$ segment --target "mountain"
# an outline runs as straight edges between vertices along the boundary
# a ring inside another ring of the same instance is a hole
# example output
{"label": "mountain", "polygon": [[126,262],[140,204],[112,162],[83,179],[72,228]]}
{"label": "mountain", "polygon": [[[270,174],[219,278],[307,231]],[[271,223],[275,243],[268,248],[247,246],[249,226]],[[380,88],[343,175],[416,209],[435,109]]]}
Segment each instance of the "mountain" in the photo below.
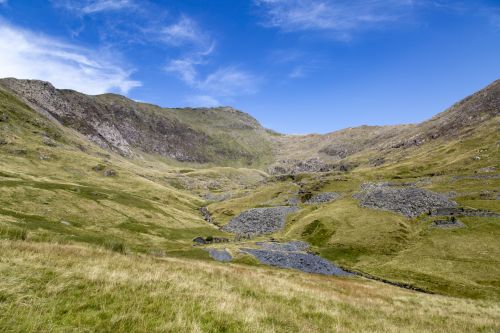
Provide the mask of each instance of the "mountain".
{"label": "mountain", "polygon": [[[487,87],[457,103],[448,109],[429,120],[418,124],[387,126],[363,126],[346,129],[324,135],[282,136],[275,139],[276,143],[279,148],[278,160],[288,166],[284,170],[293,169],[294,163],[312,158],[318,158],[326,163],[336,165],[343,164],[352,167],[367,166],[369,167],[402,163],[406,160],[411,160],[414,156],[433,148],[444,143],[452,145],[468,139],[486,134],[482,144],[485,150],[489,144],[492,150],[496,149],[496,130],[499,124],[500,106],[500,81],[497,80]],[[479,143],[479,139],[473,139],[474,142]],[[451,168],[458,168],[457,164]]]}
{"label": "mountain", "polygon": [[[94,330],[98,328],[111,331],[154,330],[176,331],[188,327],[194,331],[321,331],[339,324],[357,331],[496,331],[499,322],[500,272],[498,240],[500,236],[500,151],[500,80],[423,123],[391,126],[359,126],[322,135],[284,135],[264,128],[253,117],[231,108],[172,109],[138,102],[113,94],[90,96],[73,91],[55,89],[50,83],[31,80],[1,79],[0,86],[0,275],[0,331]],[[293,268],[308,272],[350,272],[354,275],[327,276],[266,267],[265,265]],[[214,258],[231,262],[217,263]]]}
{"label": "mountain", "polygon": [[219,108],[185,109],[167,109],[149,104],[135,102],[122,96],[111,94],[89,96],[74,91],[56,89],[48,82],[29,80],[3,79],[0,84],[21,99],[35,110],[64,126],[74,129],[102,148],[115,152],[127,157],[137,157],[144,153],[157,155],[181,162],[209,163],[250,166],[265,162],[270,159],[268,136],[267,132],[255,119],[244,113],[228,107]]}
{"label": "mountain", "polygon": [[449,139],[465,138],[473,133],[476,126],[490,122],[498,115],[500,82],[496,81],[486,88],[456,104],[444,112],[421,124],[392,126],[364,126],[342,130],[324,135],[311,135],[299,136],[281,135],[265,129],[254,118],[242,112],[228,107],[214,108],[182,109],[162,108],[151,104],[139,103],[118,95],[110,94],[90,96],[73,91],[55,89],[50,83],[32,80],[2,79],[0,84],[40,113],[65,126],[74,129],[101,147],[128,157],[137,157],[144,153],[161,156],[175,161],[214,165],[266,167],[283,172],[291,171],[296,164],[315,158],[321,161],[312,167],[306,163],[305,170],[328,170],[343,165],[380,165],[387,162],[387,156],[397,156],[407,148],[424,145],[440,138]]}

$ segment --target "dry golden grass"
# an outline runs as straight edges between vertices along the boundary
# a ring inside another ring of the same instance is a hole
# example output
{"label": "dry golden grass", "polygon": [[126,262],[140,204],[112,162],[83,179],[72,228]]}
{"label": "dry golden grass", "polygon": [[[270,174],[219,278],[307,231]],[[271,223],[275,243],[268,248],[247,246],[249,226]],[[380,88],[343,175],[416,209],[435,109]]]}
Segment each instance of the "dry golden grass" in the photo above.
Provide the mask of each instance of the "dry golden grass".
{"label": "dry golden grass", "polygon": [[83,246],[1,240],[0,248],[0,331],[7,332],[88,332],[93,331],[116,332],[391,332],[494,332],[500,329],[500,303],[492,301],[468,300],[413,292],[358,278],[340,278],[306,274],[293,271],[182,259],[168,258],[156,259],[144,256],[121,255]]}

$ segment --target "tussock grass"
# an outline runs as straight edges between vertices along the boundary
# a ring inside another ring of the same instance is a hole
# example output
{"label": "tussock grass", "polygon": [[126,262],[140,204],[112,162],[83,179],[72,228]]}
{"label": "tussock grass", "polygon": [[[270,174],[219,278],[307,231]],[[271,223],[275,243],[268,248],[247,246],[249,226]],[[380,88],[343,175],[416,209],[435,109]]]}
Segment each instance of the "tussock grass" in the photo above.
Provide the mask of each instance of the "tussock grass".
{"label": "tussock grass", "polygon": [[431,332],[435,331],[472,332],[493,332],[499,329],[500,308],[497,302],[467,300],[417,293],[358,278],[338,278],[304,274],[292,271],[243,266],[235,264],[226,265],[195,260],[125,256],[83,246],[8,241],[2,240],[0,247],[0,330],[31,332],[49,331],[178,332],[356,332]]}

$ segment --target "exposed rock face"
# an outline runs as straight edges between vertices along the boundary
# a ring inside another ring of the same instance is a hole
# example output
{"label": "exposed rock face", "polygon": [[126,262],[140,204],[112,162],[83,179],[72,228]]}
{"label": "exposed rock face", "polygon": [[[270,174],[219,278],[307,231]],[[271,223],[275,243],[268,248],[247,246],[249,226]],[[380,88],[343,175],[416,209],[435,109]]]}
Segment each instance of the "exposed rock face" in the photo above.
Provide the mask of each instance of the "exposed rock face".
{"label": "exposed rock face", "polygon": [[333,192],[324,192],[312,196],[311,198],[304,202],[307,204],[318,204],[330,202],[335,200],[340,197],[340,194]]}
{"label": "exposed rock face", "polygon": [[273,233],[283,228],[286,222],[287,215],[298,210],[298,207],[280,206],[279,207],[261,208],[255,208],[245,211],[233,219],[221,229],[225,231],[238,234],[246,234],[254,236],[256,235]]}
{"label": "exposed rock face", "polygon": [[354,197],[360,201],[360,206],[368,208],[382,209],[396,212],[404,215],[408,217],[415,217],[424,213],[428,213],[435,209],[442,208],[457,207],[456,203],[448,199],[446,196],[422,189],[411,187],[398,188],[384,184],[376,184],[370,183],[362,185],[362,192],[355,194]]}
{"label": "exposed rock face", "polygon": [[[95,96],[89,96],[70,90],[57,90],[48,82],[33,80],[1,79],[0,85],[11,91],[34,109],[47,117],[79,132],[102,148],[116,152],[129,158],[141,153],[156,154],[180,161],[204,163],[218,161],[245,161],[249,166],[257,157],[270,155],[270,149],[266,144],[266,132],[255,119],[244,113],[227,107],[214,109],[165,109],[149,104],[137,103],[122,96],[110,94]],[[196,119],[211,118],[199,124]],[[241,142],[234,138],[242,138]]]}
{"label": "exposed rock face", "polygon": [[314,273],[326,275],[335,275],[340,276],[349,275],[351,274],[334,265],[325,259],[313,254],[295,251],[283,251],[265,250],[244,248],[240,250],[252,255],[258,259],[262,263],[267,265],[298,270],[309,273]]}

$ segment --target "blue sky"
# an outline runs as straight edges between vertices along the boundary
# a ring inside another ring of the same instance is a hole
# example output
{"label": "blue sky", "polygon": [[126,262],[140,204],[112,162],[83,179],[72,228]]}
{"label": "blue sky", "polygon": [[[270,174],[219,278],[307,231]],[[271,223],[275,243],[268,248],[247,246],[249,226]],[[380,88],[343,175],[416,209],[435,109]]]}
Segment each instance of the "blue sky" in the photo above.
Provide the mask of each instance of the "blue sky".
{"label": "blue sky", "polygon": [[500,0],[457,1],[437,0],[193,0],[166,1],[114,0],[54,0],[48,1],[0,0],[0,77],[35,78],[50,81],[58,88],[69,88],[92,94],[117,92],[136,100],[172,107],[229,105],[251,114],[265,126],[286,133],[322,133],[363,124],[378,125],[418,122],[427,119],[469,94],[500,78]]}

